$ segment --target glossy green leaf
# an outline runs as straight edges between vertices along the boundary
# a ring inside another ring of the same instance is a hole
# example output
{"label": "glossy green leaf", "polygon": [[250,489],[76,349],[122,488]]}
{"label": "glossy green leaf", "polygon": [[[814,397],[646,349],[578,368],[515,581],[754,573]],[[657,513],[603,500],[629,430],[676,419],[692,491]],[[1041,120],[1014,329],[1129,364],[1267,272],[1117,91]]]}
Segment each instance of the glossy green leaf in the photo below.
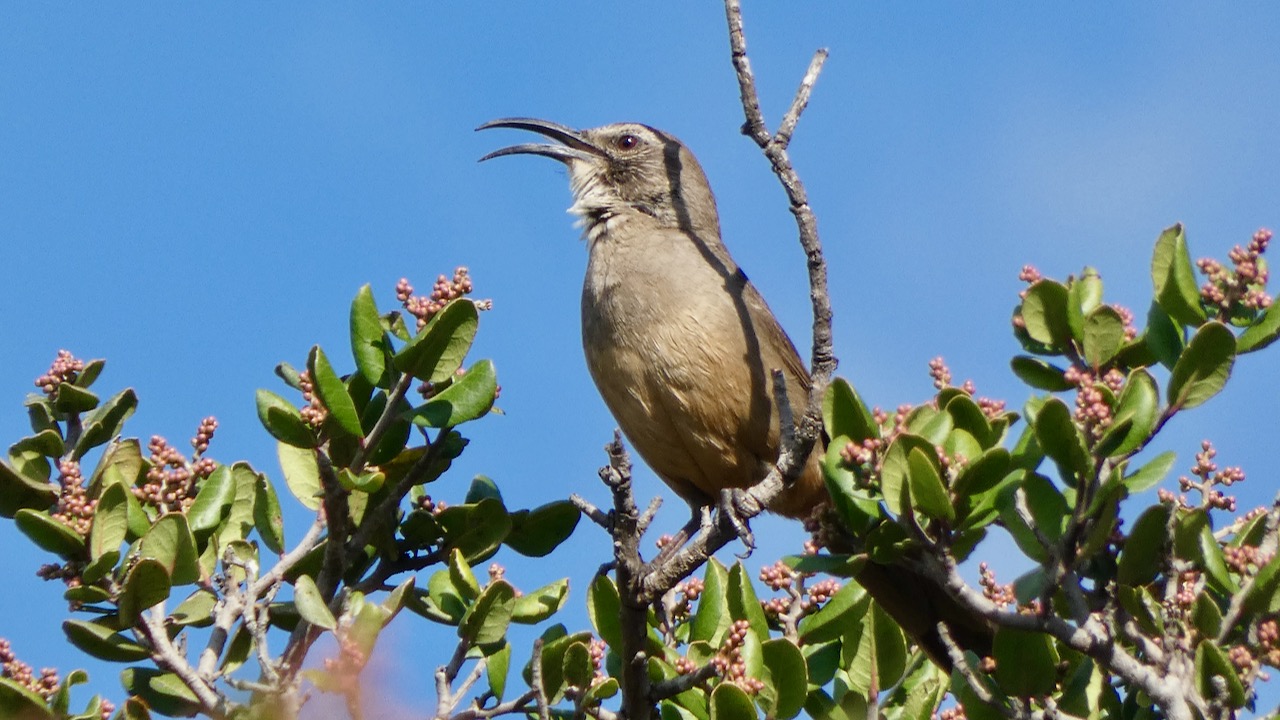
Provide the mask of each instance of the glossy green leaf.
{"label": "glossy green leaf", "polygon": [[1194,664],[1197,689],[1203,698],[1216,698],[1218,693],[1215,688],[1216,683],[1222,683],[1226,689],[1226,699],[1228,707],[1243,708],[1248,697],[1235,668],[1222,649],[1211,640],[1207,639],[1197,644]]}
{"label": "glossy green leaf", "polygon": [[885,504],[894,515],[901,515],[905,509],[904,504],[908,499],[909,468],[908,457],[911,450],[919,449],[927,453],[936,452],[935,444],[924,438],[913,434],[905,433],[900,435],[891,442],[885,453],[881,471],[881,485]]}
{"label": "glossy green leaf", "polygon": [[1217,322],[1209,322],[1202,326],[1195,334],[1173,368],[1168,385],[1167,400],[1170,406],[1180,409],[1190,409],[1202,404],[1220,391],[1229,377],[1235,358],[1236,351],[1234,335],[1229,328]]}
{"label": "glossy green leaf", "polygon": [[1041,633],[1003,628],[998,628],[994,637],[992,655],[996,659],[995,677],[1004,691],[1012,696],[1025,697],[1045,695],[1052,692],[1056,684],[1056,670],[1058,655],[1049,636]]}
{"label": "glossy green leaf", "polygon": [[698,605],[691,622],[690,635],[690,642],[704,641],[716,644],[722,641],[724,632],[731,623],[727,602],[728,570],[714,557],[707,562],[703,579],[704,589],[698,600]]}
{"label": "glossy green leaf", "polygon": [[575,642],[566,649],[562,666],[565,683],[569,686],[585,690],[590,685],[594,670],[590,656],[590,652],[586,644],[582,642]]}
{"label": "glossy green leaf", "polygon": [[164,565],[155,559],[144,558],[133,565],[125,577],[118,601],[120,621],[123,626],[131,626],[137,623],[143,611],[167,599],[170,593],[170,584],[169,575]]}
{"label": "glossy green leaf", "polygon": [[512,650],[510,643],[503,643],[500,648],[488,655],[485,670],[489,688],[497,701],[501,702],[504,696],[508,677]]}
{"label": "glossy green leaf", "polygon": [[569,584],[567,579],[561,579],[530,592],[524,594],[517,598],[513,609],[512,622],[520,624],[535,624],[545,621],[564,606],[569,594]]}
{"label": "glossy green leaf", "polygon": [[1152,263],[1152,276],[1156,300],[1169,316],[1183,325],[1195,326],[1204,321],[1205,315],[1200,303],[1199,292],[1185,239],[1183,226],[1179,223],[1164,230],[1156,242]]}
{"label": "glossy green leaf", "polygon": [[504,541],[506,545],[522,555],[530,557],[542,557],[549,554],[570,536],[578,524],[581,514],[577,507],[567,500],[560,500],[527,511],[523,510],[511,514],[512,527],[511,532]]}
{"label": "glossy green leaf", "polygon": [[455,548],[449,553],[447,567],[449,578],[458,594],[467,601],[472,601],[479,597],[482,591],[480,584],[470,567],[466,562],[460,551]]}
{"label": "glossy green leaf", "polygon": [[[586,643],[590,641],[591,635],[585,632],[564,635],[563,627],[556,627],[543,634],[544,642],[541,657],[533,661],[540,661],[544,688],[550,702],[555,703],[563,696],[565,685],[563,671],[565,653],[572,644],[579,642]],[[527,667],[525,674],[526,683],[530,679]],[[558,631],[558,635],[549,640],[549,633],[554,636]]]}
{"label": "glossy green leaf", "polygon": [[1012,468],[1010,452],[1002,447],[994,447],[975,458],[971,458],[969,463],[961,469],[955,481],[953,491],[959,503],[963,503],[970,494],[981,493],[993,487],[1003,479]]}
{"label": "glossy green leaf", "polygon": [[1021,307],[1021,311],[1027,334],[1035,341],[1049,348],[1061,349],[1067,347],[1071,339],[1071,330],[1068,318],[1068,306],[1069,294],[1067,288],[1060,283],[1050,280],[1039,280],[1028,289]]}
{"label": "glossy green leaf", "polygon": [[1101,305],[1103,294],[1103,285],[1100,277],[1096,269],[1086,266],[1079,277],[1072,280],[1068,286],[1067,321],[1073,337],[1079,342],[1083,341],[1087,316]]}
{"label": "glossy green leaf", "polygon": [[950,521],[956,516],[934,461],[919,448],[911,449],[908,457],[909,479],[909,489],[913,508],[931,518]]}
{"label": "glossy green leaf", "polygon": [[1152,355],[1165,367],[1171,369],[1175,365],[1185,346],[1184,332],[1182,327],[1173,320],[1157,301],[1153,300],[1148,311],[1145,342]]}
{"label": "glossy green leaf", "polygon": [[178,626],[205,627],[213,623],[212,615],[218,599],[212,591],[204,589],[198,589],[181,602],[170,614],[170,621]]}
{"label": "glossy green leaf", "polygon": [[86,540],[66,525],[45,513],[29,509],[20,509],[14,516],[16,527],[41,549],[55,554],[65,560],[74,561],[88,559],[88,550]]}
{"label": "glossy green leaf", "polygon": [[1151,488],[1160,483],[1167,475],[1176,461],[1176,454],[1172,451],[1166,451],[1153,458],[1133,473],[1123,478],[1123,482],[1131,494],[1136,494]]}
{"label": "glossy green leaf", "polygon": [[[452,581],[449,571],[445,569],[432,574],[429,580],[425,595],[425,599],[429,601],[428,607],[434,612],[429,617],[443,623],[456,625],[465,614],[468,604]],[[414,605],[410,602],[411,610]]]}
{"label": "glossy green leaf", "polygon": [[587,592],[587,607],[590,620],[599,637],[614,648],[622,648],[621,602],[618,590],[608,575],[598,575],[592,580]]}
{"label": "glossy green leaf", "polygon": [[149,668],[134,667],[125,669],[121,674],[121,682],[127,692],[145,700],[151,710],[162,715],[190,717],[196,714],[200,706],[194,694],[175,674],[162,672]]}
{"label": "glossy green leaf", "polygon": [[1237,339],[1237,351],[1242,354],[1262,349],[1270,345],[1280,337],[1280,303],[1273,303],[1263,314],[1248,327],[1244,331]]}
{"label": "glossy green leaf", "polygon": [[193,533],[203,535],[216,529],[223,521],[235,496],[235,485],[230,466],[220,465],[205,479],[200,484],[195,500],[187,512],[188,520]]}
{"label": "glossy green leaf", "polygon": [[373,386],[387,389],[392,385],[387,370],[387,365],[391,355],[391,348],[389,340],[384,332],[370,286],[366,284],[360,288],[351,305],[349,321],[352,352],[358,372]]}
{"label": "glossy green leaf", "polygon": [[314,390],[328,411],[328,419],[344,432],[351,436],[358,438],[363,437],[359,413],[344,383],[333,368],[326,355],[319,345],[314,345],[310,351],[307,364]]}
{"label": "glossy green leaf", "polygon": [[866,489],[859,487],[859,480],[853,471],[846,465],[841,451],[850,443],[849,437],[839,436],[828,443],[822,462],[825,483],[835,508],[844,524],[851,532],[860,533],[865,532],[880,519],[879,499],[873,499]]}
{"label": "glossy green leaf", "polygon": [[71,644],[92,657],[112,662],[136,662],[150,657],[149,650],[104,623],[67,620],[62,623],[63,630]]}
{"label": "glossy green leaf", "polygon": [[82,413],[87,412],[97,407],[100,401],[97,395],[88,390],[70,383],[63,383],[58,386],[53,395],[54,408],[63,413]]}
{"label": "glossy green leaf", "polygon": [[777,699],[771,716],[783,720],[793,717],[803,709],[809,680],[806,661],[799,647],[785,638],[776,638],[762,643],[762,657]]}
{"label": "glossy green leaf", "polygon": [[13,718],[20,720],[55,720],[55,715],[50,711],[46,702],[43,698],[17,682],[6,677],[0,677],[0,717]]}
{"label": "glossy green leaf", "polygon": [[256,491],[257,483],[266,480],[245,462],[236,462],[231,469],[234,486],[234,496],[227,515],[216,534],[218,546],[224,548],[233,543],[246,540],[253,529],[257,495]]}
{"label": "glossy green leaf", "polygon": [[139,557],[154,559],[163,565],[172,585],[179,586],[195,582],[201,577],[195,541],[185,515],[177,512],[171,512],[160,517],[142,539],[138,545],[137,553]]}
{"label": "glossy green leaf", "polygon": [[1159,395],[1156,381],[1145,369],[1139,368],[1131,371],[1117,400],[1112,422],[1097,443],[1096,451],[1104,455],[1119,456],[1128,454],[1140,448],[1149,440],[1158,419],[1159,405]]}
{"label": "glossy green leaf", "polygon": [[265,389],[258,389],[255,396],[258,417],[270,434],[280,441],[299,448],[311,448],[316,446],[318,442],[312,429],[306,424],[297,408],[282,397]]}
{"label": "glossy green leaf", "polygon": [[77,459],[82,457],[91,449],[109,442],[122,432],[124,423],[136,410],[138,403],[136,392],[130,387],[113,396],[92,412],[82,417],[82,432],[74,447],[73,457]]}
{"label": "glossy green leaf", "polygon": [[857,442],[879,437],[879,429],[872,415],[852,385],[845,378],[837,377],[828,386],[823,398],[822,408],[824,425],[830,437],[846,436]]}
{"label": "glossy green leaf", "polygon": [[438,312],[421,332],[405,347],[394,356],[394,365],[396,369],[424,382],[439,383],[451,378],[462,363],[473,342],[478,326],[478,311],[474,302],[465,298],[459,298],[451,302]]}
{"label": "glossy green leaf", "polygon": [[270,480],[263,474],[255,473],[255,497],[253,505],[253,515],[254,525],[265,546],[270,550],[278,554],[284,554],[284,532],[282,511],[276,491]]}
{"label": "glossy green leaf", "polygon": [[857,583],[847,583],[832,596],[818,611],[803,618],[799,627],[800,636],[805,645],[818,644],[838,639],[842,636],[849,624],[857,620],[856,609],[866,597],[866,591]]}
{"label": "glossy green leaf", "polygon": [[89,542],[90,557],[95,560],[107,552],[119,550],[128,532],[128,512],[127,491],[122,484],[112,484],[104,490],[99,498],[94,513]]}
{"label": "glossy green leaf", "polygon": [[1224,597],[1232,597],[1240,590],[1228,571],[1222,549],[1215,538],[1208,515],[1204,510],[1198,509],[1182,515],[1175,521],[1174,546],[1176,557],[1194,563],[1205,575],[1208,585]]}
{"label": "glossy green leaf", "polygon": [[1083,346],[1084,356],[1089,365],[1096,370],[1104,366],[1113,359],[1125,342],[1125,324],[1123,319],[1115,308],[1107,305],[1102,305],[1089,312],[1084,319],[1083,330]]}
{"label": "glossy green leaf", "polygon": [[302,575],[297,579],[294,589],[294,603],[302,618],[312,625],[328,630],[334,630],[337,626],[337,622],[312,578],[306,575]]}
{"label": "glossy green leaf", "polygon": [[296,446],[280,441],[277,445],[277,453],[287,486],[302,505],[311,510],[318,510],[322,502],[322,490],[317,459],[314,450]]}
{"label": "glossy green leaf", "polygon": [[450,506],[438,514],[437,519],[446,532],[446,545],[461,550],[467,561],[473,564],[491,556],[510,533],[512,522],[506,510],[498,500],[486,499],[474,505]]}
{"label": "glossy green leaf", "polygon": [[732,619],[748,621],[753,634],[761,640],[769,638],[768,622],[745,566],[739,560],[730,568],[728,575],[727,598],[729,614]]}
{"label": "glossy green leaf", "polygon": [[492,360],[481,360],[474,364],[461,378],[457,379],[441,392],[411,412],[410,417],[415,424],[436,428],[453,427],[478,418],[489,412],[493,405],[497,389],[496,373]]}
{"label": "glossy green leaf", "polygon": [[1064,480],[1071,484],[1078,478],[1088,473],[1090,462],[1089,455],[1079,430],[1075,424],[1071,412],[1061,400],[1055,397],[1046,401],[1033,423],[1038,444],[1044,451],[1058,466]]}
{"label": "glossy green leaf", "polygon": [[1118,562],[1117,579],[1120,583],[1133,586],[1143,585],[1154,579],[1163,565],[1162,560],[1169,539],[1167,527],[1170,515],[1170,508],[1163,503],[1147,508],[1137,519],[1129,532]]}
{"label": "glossy green leaf", "polygon": [[53,485],[26,477],[4,462],[0,462],[0,516],[13,519],[18,511],[25,509],[36,510],[48,509],[57,500],[57,493]]}
{"label": "glossy green leaf", "polygon": [[710,720],[754,720],[759,716],[749,695],[737,685],[730,683],[719,683],[711,693],[710,702]]}

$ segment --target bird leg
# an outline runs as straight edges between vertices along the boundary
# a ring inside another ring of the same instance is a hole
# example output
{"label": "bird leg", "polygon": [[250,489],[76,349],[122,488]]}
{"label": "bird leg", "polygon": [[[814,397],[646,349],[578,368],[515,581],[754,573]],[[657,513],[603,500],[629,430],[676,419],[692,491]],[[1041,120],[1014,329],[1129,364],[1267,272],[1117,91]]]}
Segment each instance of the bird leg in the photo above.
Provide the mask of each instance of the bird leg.
{"label": "bird leg", "polygon": [[745,554],[738,555],[739,558],[744,559],[750,556],[755,548],[754,536],[746,520],[738,513],[734,498],[735,489],[727,488],[720,491],[718,507],[722,522],[727,522],[733,529],[746,548]]}

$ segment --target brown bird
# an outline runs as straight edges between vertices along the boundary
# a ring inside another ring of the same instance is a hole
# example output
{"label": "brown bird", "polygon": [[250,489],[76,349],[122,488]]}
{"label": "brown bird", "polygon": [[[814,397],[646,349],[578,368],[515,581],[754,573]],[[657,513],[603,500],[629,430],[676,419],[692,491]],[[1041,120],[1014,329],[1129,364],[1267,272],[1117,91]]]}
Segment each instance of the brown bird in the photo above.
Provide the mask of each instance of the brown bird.
{"label": "brown bird", "polygon": [[[794,418],[803,413],[811,380],[792,342],[722,243],[715,201],[703,171],[692,153],[672,135],[638,123],[620,123],[579,131],[543,120],[518,118],[491,121],[477,129],[510,128],[533,131],[559,142],[514,145],[486,155],[482,160],[518,153],[550,157],[567,165],[574,201],[570,210],[578,216],[590,251],[582,297],[583,344],[590,373],[610,410],[640,456],[693,509],[694,517],[680,535],[693,531],[704,508],[716,504],[722,489],[750,487],[766,477],[779,452],[780,416],[771,390],[770,371],[782,369]],[[944,669],[952,662],[937,627],[944,623],[959,646],[989,655],[992,628],[959,605],[943,587],[909,566],[867,562],[856,578]],[[805,518],[828,499],[819,462],[824,450],[818,443],[794,485],[770,509],[794,518]]]}
{"label": "brown bird", "polygon": [[[535,154],[559,160],[567,166],[574,200],[570,211],[579,217],[589,255],[581,302],[583,344],[588,368],[607,406],[639,455],[699,515],[702,508],[716,503],[723,489],[750,487],[763,479],[778,458],[780,415],[771,388],[770,371],[782,369],[794,417],[803,413],[810,385],[809,375],[794,346],[763,299],[732,258],[721,239],[715,198],[695,156],[673,136],[643,124],[621,123],[580,131],[542,120],[518,118],[491,121],[477,129],[512,128],[537,132],[561,144],[519,144],[491,153],[481,160],[512,154]],[[820,466],[821,449],[816,447],[796,482],[770,507],[774,512],[803,519],[827,497]]]}

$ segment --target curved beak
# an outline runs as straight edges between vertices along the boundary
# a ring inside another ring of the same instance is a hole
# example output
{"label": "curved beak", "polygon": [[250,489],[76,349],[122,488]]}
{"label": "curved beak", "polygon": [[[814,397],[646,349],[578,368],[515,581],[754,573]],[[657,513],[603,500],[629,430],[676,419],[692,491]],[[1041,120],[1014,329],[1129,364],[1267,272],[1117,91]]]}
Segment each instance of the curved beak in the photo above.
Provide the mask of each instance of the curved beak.
{"label": "curved beak", "polygon": [[539,155],[567,163],[572,160],[590,161],[607,156],[603,150],[588,140],[578,131],[550,121],[530,118],[503,118],[487,122],[476,128],[477,131],[494,128],[508,128],[526,130],[537,133],[557,141],[562,144],[528,143],[510,146],[494,151],[480,158],[480,162],[505,155],[526,154]]}

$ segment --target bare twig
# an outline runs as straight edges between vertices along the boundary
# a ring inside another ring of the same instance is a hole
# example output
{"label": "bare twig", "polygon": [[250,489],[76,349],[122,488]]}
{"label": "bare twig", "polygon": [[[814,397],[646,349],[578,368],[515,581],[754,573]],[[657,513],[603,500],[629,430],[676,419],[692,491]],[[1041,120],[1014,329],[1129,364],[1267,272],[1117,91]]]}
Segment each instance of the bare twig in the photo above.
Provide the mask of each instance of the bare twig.
{"label": "bare twig", "polygon": [[708,663],[693,671],[653,684],[650,693],[651,700],[655,703],[682,693],[719,675],[713,663]]}
{"label": "bare twig", "polygon": [[200,705],[201,712],[216,720],[226,718],[227,707],[226,698],[216,691],[187,660],[171,640],[165,627],[166,613],[164,603],[162,602],[143,612],[135,627],[143,636],[150,647],[152,660],[162,669],[174,673],[193,694]]}

